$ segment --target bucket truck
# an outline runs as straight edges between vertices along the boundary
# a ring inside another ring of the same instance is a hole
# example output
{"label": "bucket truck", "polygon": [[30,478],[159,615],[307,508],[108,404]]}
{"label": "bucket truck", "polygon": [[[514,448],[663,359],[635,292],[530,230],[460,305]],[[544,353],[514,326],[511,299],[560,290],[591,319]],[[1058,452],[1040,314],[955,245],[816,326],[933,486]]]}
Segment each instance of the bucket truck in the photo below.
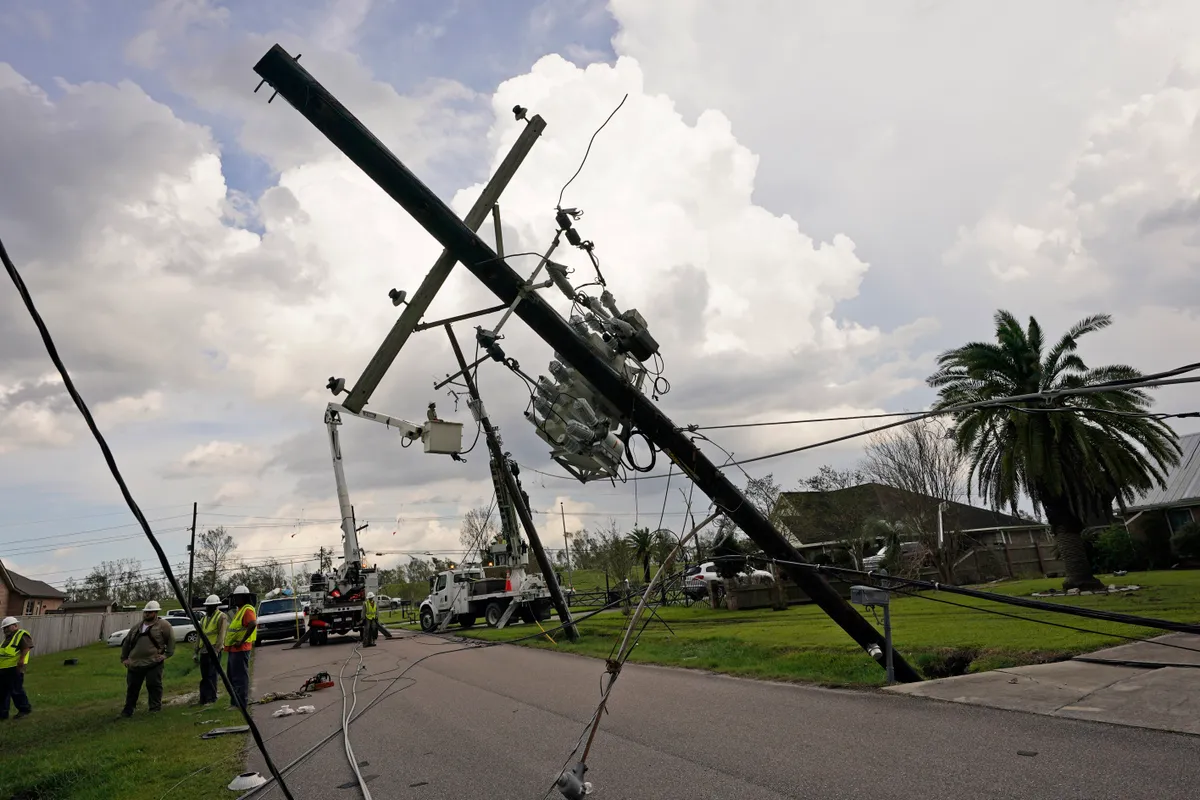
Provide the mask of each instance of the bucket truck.
{"label": "bucket truck", "polygon": [[[480,542],[479,553],[483,563],[463,565],[430,576],[430,595],[420,604],[419,617],[421,628],[427,632],[443,629],[452,622],[469,629],[480,618],[490,627],[502,628],[515,613],[524,622],[544,621],[551,616],[551,602],[549,590],[541,574],[527,572],[529,546],[520,536],[515,502],[528,503],[528,497],[522,488],[517,499],[510,495],[495,460],[491,460],[491,472],[496,494],[496,508],[500,521],[500,533],[493,540]],[[519,465],[510,458],[507,464],[519,486]]]}
{"label": "bucket truck", "polygon": [[337,403],[328,403],[324,419],[328,433],[343,534],[343,555],[341,565],[334,571],[319,570],[310,576],[307,613],[309,630],[305,637],[313,645],[325,644],[330,636],[362,631],[364,626],[364,602],[368,593],[377,591],[378,585],[376,568],[365,563],[356,533],[363,528],[356,525],[344,471],[339,432],[344,415],[354,416],[381,424],[399,432],[403,447],[409,447],[417,438],[423,442],[425,453],[457,456],[462,446],[462,424],[438,419],[434,403],[429,404],[426,422],[419,424],[365,410],[356,413]]}

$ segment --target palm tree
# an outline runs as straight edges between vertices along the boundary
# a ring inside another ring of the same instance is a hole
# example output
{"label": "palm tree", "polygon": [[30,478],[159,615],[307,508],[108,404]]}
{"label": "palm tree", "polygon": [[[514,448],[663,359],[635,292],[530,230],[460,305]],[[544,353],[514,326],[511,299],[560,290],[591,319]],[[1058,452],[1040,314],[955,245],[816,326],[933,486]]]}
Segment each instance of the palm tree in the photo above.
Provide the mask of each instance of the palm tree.
{"label": "palm tree", "polygon": [[642,561],[644,576],[644,584],[649,584],[651,579],[650,570],[650,559],[657,543],[656,538],[647,527],[637,527],[627,537],[628,546],[633,550],[634,558]]}
{"label": "palm tree", "polygon": [[[1022,493],[1045,512],[1066,569],[1064,588],[1094,588],[1100,584],[1092,574],[1081,535],[1088,521],[1110,515],[1113,501],[1123,505],[1156,484],[1163,486],[1165,469],[1179,462],[1180,451],[1175,433],[1163,422],[1146,414],[1152,402],[1143,390],[1118,388],[1107,392],[1033,400],[954,413],[951,433],[960,452],[971,460],[967,483],[994,507],[1008,506],[1014,513]],[[1141,372],[1123,364],[1090,369],[1076,353],[1078,338],[1111,325],[1111,316],[1102,313],[1077,322],[1047,351],[1042,329],[1032,316],[1025,330],[1011,313],[1001,310],[995,314],[996,343],[972,342],[940,354],[937,371],[926,380],[940,392],[936,409],[1008,396],[1077,388],[1109,382],[1140,379]]]}

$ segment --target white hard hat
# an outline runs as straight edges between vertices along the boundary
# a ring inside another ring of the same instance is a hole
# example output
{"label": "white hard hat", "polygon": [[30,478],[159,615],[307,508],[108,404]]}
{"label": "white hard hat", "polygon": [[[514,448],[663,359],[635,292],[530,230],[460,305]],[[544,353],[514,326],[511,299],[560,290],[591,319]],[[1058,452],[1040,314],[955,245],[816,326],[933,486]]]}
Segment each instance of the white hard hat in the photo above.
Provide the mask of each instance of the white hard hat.
{"label": "white hard hat", "polygon": [[375,593],[371,592],[370,591],[367,595],[367,599],[374,599],[375,597]]}
{"label": "white hard hat", "polygon": [[232,594],[239,595],[247,595],[251,594],[251,593],[247,586],[242,584],[234,588]]}
{"label": "white hard hat", "polygon": [[2,622],[0,622],[0,628],[5,628],[11,625],[18,625],[19,621],[17,618],[10,616],[4,618]]}
{"label": "white hard hat", "polygon": [[152,601],[147,602],[143,610],[145,612],[151,612],[149,611],[157,612],[161,610],[161,607],[158,601],[150,600]]}
{"label": "white hard hat", "polygon": [[220,605],[220,598],[215,594],[210,594],[204,602],[204,606],[216,605]]}

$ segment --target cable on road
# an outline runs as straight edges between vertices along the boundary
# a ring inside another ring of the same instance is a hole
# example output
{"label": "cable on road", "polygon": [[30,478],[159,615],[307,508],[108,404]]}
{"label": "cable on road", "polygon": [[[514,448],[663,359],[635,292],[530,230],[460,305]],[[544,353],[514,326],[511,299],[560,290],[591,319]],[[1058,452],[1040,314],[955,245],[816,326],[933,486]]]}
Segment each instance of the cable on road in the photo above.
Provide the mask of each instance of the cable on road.
{"label": "cable on road", "polygon": [[[349,721],[357,705],[357,688],[359,677],[365,667],[361,650],[362,645],[360,643],[355,646],[353,653],[345,661],[339,675],[339,685],[342,696],[342,721],[341,728],[346,756],[365,800],[373,800],[360,769],[350,741],[349,730]],[[355,675],[352,690],[353,701],[347,711],[347,695],[345,685],[344,671],[355,654],[358,658],[358,666],[355,671]]]}

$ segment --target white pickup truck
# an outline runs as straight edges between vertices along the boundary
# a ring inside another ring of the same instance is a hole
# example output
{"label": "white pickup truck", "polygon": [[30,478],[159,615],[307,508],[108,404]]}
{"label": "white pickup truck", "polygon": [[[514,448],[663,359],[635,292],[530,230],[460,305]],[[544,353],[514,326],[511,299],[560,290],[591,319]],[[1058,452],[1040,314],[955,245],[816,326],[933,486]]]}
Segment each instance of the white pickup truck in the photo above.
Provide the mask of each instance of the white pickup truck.
{"label": "white pickup truck", "polygon": [[544,621],[551,616],[551,602],[549,592],[543,579],[537,575],[526,574],[523,569],[513,569],[507,577],[489,578],[482,567],[463,567],[442,572],[430,577],[430,594],[420,605],[419,617],[422,630],[429,632],[437,629],[445,614],[452,614],[451,622],[465,628],[471,627],[480,617],[491,627],[496,627],[508,606],[515,601],[522,603],[512,616],[531,623],[535,620]]}

